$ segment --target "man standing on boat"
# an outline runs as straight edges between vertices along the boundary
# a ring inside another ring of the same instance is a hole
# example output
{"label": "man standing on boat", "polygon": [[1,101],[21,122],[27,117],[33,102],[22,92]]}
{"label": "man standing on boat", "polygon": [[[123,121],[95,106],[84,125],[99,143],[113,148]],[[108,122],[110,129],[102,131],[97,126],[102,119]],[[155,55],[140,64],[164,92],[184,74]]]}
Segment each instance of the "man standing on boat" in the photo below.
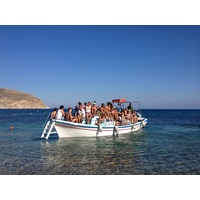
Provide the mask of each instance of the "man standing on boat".
{"label": "man standing on boat", "polygon": [[132,111],[133,109],[132,103],[129,103],[128,110]]}

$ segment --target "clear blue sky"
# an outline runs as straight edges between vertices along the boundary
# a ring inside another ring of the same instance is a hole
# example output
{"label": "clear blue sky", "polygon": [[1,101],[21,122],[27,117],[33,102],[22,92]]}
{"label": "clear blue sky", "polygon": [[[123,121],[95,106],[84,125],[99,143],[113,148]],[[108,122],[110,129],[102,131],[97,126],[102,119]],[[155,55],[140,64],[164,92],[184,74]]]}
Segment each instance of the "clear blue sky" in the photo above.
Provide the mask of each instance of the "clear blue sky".
{"label": "clear blue sky", "polygon": [[109,101],[114,98],[125,98],[128,100],[140,100],[142,108],[193,108],[200,109],[200,26],[0,26],[0,88],[7,88],[29,93],[39,98],[47,105],[51,107],[58,106],[62,104],[66,107],[75,105],[79,101],[83,102],[96,100],[98,104]]}

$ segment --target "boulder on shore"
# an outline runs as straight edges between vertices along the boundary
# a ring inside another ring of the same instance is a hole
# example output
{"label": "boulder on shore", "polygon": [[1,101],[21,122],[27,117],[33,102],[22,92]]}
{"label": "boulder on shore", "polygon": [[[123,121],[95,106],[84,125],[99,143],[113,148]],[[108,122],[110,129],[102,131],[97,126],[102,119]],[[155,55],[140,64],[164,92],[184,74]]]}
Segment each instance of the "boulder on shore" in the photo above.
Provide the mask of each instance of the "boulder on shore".
{"label": "boulder on shore", "polygon": [[44,104],[40,99],[35,97],[32,95],[22,92],[21,92],[14,90],[2,88],[0,88],[0,108],[50,108]]}

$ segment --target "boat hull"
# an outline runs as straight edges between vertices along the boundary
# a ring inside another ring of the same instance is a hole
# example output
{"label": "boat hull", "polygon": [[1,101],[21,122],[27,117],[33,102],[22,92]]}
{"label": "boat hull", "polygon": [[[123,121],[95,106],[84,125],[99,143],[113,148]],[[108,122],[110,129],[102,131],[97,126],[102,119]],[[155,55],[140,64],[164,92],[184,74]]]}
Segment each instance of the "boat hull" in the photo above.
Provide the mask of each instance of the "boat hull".
{"label": "boat hull", "polygon": [[59,120],[56,120],[54,126],[56,130],[59,137],[59,138],[70,137],[86,137],[105,136],[110,136],[120,134],[126,134],[132,132],[137,131],[146,125],[147,121],[147,119],[145,119],[141,121],[134,124],[125,125],[123,126],[107,125],[103,125],[100,127],[96,125],[84,124],[78,124],[76,123]]}

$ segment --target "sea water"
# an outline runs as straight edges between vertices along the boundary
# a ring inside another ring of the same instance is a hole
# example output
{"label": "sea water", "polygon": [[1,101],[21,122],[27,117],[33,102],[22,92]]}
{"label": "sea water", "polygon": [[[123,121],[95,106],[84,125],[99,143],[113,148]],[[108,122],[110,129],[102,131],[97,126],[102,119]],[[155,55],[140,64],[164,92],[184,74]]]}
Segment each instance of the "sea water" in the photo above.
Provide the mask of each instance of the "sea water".
{"label": "sea water", "polygon": [[[197,175],[200,174],[200,110],[142,110],[143,116],[149,119],[146,127],[136,132],[123,135],[103,137],[79,138],[59,138],[55,135],[50,137],[49,140],[40,138],[43,130],[46,119],[52,109],[2,109],[0,112],[0,174],[20,175],[24,174],[32,175],[36,174],[41,175],[73,175],[77,174],[82,175],[109,175],[113,174],[120,175],[147,175],[151,174],[158,175],[171,174],[176,175],[193,174]],[[13,129],[10,129],[11,125]]]}

